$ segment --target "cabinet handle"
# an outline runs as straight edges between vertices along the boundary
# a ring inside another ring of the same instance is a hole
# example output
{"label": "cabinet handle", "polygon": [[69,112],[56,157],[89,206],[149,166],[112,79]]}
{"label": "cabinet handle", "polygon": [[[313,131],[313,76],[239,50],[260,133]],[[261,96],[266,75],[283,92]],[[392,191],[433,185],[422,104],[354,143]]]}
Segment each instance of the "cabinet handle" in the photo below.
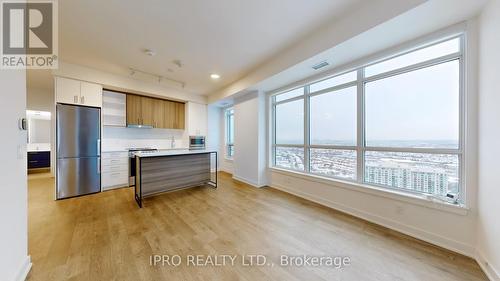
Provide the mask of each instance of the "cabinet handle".
{"label": "cabinet handle", "polygon": [[85,100],[84,96],[81,96],[81,103],[84,104],[85,102]]}

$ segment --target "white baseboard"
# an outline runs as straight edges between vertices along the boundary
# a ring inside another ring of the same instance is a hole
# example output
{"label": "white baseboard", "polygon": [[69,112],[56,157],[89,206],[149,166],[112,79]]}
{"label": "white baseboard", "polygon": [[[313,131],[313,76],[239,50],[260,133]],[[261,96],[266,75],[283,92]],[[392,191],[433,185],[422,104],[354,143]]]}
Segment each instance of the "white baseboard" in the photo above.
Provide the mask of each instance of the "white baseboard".
{"label": "white baseboard", "polygon": [[261,185],[253,181],[237,176],[233,174],[233,176],[232,178],[238,181],[245,183],[254,187],[260,188],[265,186],[266,185]]}
{"label": "white baseboard", "polygon": [[30,256],[27,256],[25,260],[18,271],[18,272],[15,278],[15,281],[25,281],[31,269],[32,265]]}
{"label": "white baseboard", "polygon": [[499,281],[500,279],[500,275],[499,270],[494,268],[494,267],[485,257],[480,251],[476,250],[476,258],[475,258],[481,268],[485,273],[489,279],[491,281]]}
{"label": "white baseboard", "polygon": [[332,201],[324,198],[320,198],[310,194],[277,184],[272,184],[271,186],[277,189],[311,201],[340,211],[368,221],[397,231],[424,241],[464,255],[475,258],[475,251],[474,247],[427,231],[392,220],[363,211],[341,204]]}

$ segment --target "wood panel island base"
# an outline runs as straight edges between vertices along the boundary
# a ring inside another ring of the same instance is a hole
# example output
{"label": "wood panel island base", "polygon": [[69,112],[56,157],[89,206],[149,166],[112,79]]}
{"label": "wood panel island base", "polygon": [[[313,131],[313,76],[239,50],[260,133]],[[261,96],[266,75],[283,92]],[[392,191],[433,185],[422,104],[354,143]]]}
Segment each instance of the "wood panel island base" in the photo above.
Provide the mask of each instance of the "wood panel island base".
{"label": "wood panel island base", "polygon": [[[147,152],[139,152],[135,154],[136,160],[135,199],[141,209],[143,198],[170,191],[204,185],[210,185],[217,189],[217,151],[207,150],[173,150],[169,151]],[[215,168],[214,180],[212,180],[212,166]],[[214,155],[215,162],[211,162]]]}

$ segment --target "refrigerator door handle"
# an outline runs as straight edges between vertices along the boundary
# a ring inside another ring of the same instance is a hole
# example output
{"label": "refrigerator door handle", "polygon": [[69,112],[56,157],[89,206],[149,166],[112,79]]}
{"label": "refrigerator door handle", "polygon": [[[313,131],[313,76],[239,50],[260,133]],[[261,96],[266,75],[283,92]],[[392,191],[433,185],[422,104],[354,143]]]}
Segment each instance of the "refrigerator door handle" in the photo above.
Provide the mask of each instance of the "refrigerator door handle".
{"label": "refrigerator door handle", "polygon": [[100,156],[101,152],[101,139],[98,139],[97,142],[97,155]]}
{"label": "refrigerator door handle", "polygon": [[101,174],[101,159],[100,158],[96,159],[98,160],[97,167],[97,173],[100,174]]}

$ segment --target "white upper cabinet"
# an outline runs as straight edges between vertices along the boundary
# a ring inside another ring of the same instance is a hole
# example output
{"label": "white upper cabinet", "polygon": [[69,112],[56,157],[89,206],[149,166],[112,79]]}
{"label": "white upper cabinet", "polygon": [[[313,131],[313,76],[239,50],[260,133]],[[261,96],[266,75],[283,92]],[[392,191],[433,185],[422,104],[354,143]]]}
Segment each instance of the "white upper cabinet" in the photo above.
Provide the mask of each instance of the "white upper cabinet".
{"label": "white upper cabinet", "polygon": [[187,117],[188,129],[189,135],[196,135],[207,136],[207,105],[192,102],[187,102]]}
{"label": "white upper cabinet", "polygon": [[100,107],[102,106],[102,87],[101,85],[60,77],[55,77],[56,91],[56,102],[61,103],[83,105],[89,106]]}
{"label": "white upper cabinet", "polygon": [[81,82],[81,87],[80,104],[85,105],[98,107],[102,107],[102,86],[97,84],[89,83],[85,82]]}
{"label": "white upper cabinet", "polygon": [[79,104],[80,100],[80,85],[81,81],[69,79],[64,78],[56,77],[55,81],[56,87],[56,102],[62,103],[75,104]]}

